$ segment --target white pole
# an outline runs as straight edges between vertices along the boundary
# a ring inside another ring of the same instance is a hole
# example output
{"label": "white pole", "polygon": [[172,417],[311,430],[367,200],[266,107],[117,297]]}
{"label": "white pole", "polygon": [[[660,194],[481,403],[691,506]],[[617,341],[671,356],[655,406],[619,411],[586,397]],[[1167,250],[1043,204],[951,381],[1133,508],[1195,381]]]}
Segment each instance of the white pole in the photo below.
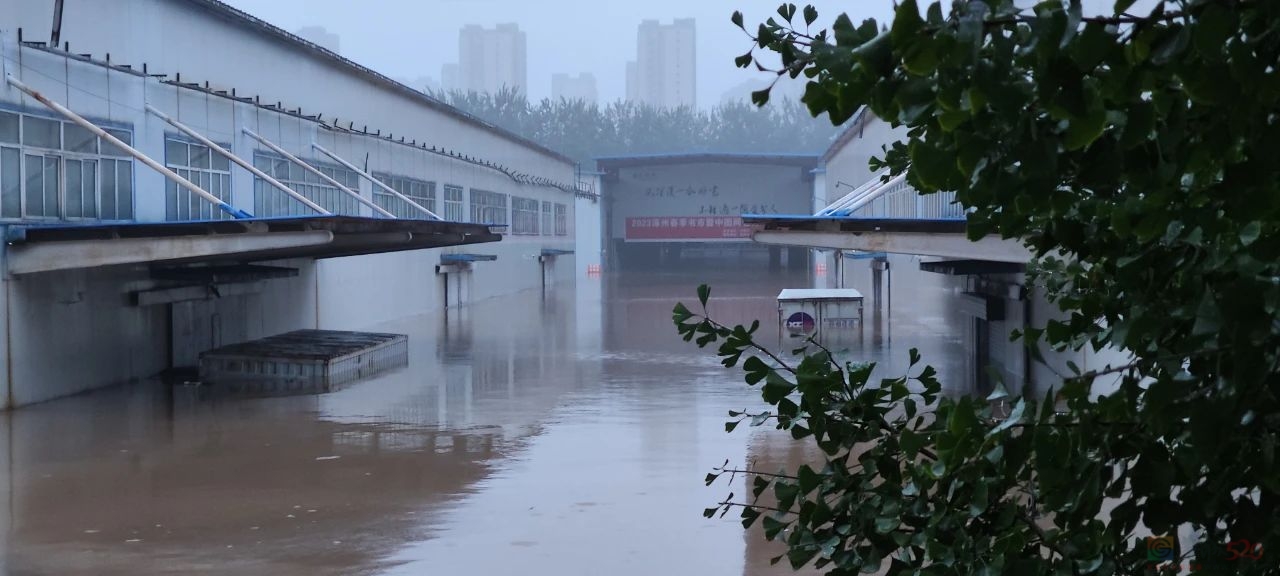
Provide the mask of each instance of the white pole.
{"label": "white pole", "polygon": [[436,220],[444,220],[442,218],[401,193],[383,183],[370,174],[354,165],[337,155],[329,151],[318,144],[312,143],[314,148],[349,169],[353,171],[372,182],[375,185],[403,200]]}
{"label": "white pole", "polygon": [[233,162],[310,208],[323,215],[332,215],[330,212],[266,173],[180,122],[151,105],[147,103],[145,107],[147,111],[157,116],[190,137],[214,151],[223,155]]}
{"label": "white pole", "polygon": [[375,204],[331,177],[270,141],[247,128],[243,128],[243,133],[256,140],[271,150],[323,180],[332,186],[340,190],[381,214],[389,218],[397,218],[394,214]]}
{"label": "white pole", "polygon": [[160,173],[178,185],[216,206],[223,211],[238,219],[253,218],[251,214],[230,205],[186,179],[72,111],[49,99],[20,81],[11,75],[7,75],[6,80],[11,85],[104,140],[125,151],[131,156]]}

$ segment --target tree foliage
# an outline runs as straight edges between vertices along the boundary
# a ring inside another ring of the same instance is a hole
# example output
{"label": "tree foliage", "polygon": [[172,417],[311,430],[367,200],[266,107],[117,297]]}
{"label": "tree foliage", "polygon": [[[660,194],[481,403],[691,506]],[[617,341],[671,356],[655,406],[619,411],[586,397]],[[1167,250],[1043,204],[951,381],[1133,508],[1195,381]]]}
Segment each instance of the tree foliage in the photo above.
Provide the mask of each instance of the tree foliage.
{"label": "tree foliage", "polygon": [[669,153],[684,151],[762,153],[820,153],[829,145],[837,132],[830,123],[816,120],[799,101],[783,100],[762,108],[739,101],[725,102],[705,112],[685,107],[669,109],[622,101],[600,106],[580,100],[546,99],[532,104],[518,91],[504,89],[495,94],[472,92],[436,93],[436,97],[483,120],[548,146],[587,165],[598,157],[619,155]]}
{"label": "tree foliage", "polygon": [[[1036,256],[1027,277],[1063,310],[1063,317],[1019,336],[1061,350],[1120,348],[1132,353],[1132,363],[1107,372],[1123,376],[1119,386],[1098,387],[1095,373],[1071,374],[1054,388],[1060,399],[1017,397],[1007,415],[978,398],[940,398],[935,375],[912,353],[913,376],[874,381],[870,366],[840,365],[823,350],[793,365],[754,343],[754,326],[729,328],[677,305],[674,319],[685,338],[704,346],[718,343],[726,367],[740,364],[774,411],[749,417],[816,440],[826,462],[777,475],[752,475],[756,495],[771,489],[779,501],[774,511],[727,499],[718,510],[740,509],[746,525],[762,517],[769,537],[785,537],[794,566],[813,560],[841,575],[888,567],[889,574],[1139,574],[1188,566],[1207,574],[1273,574],[1280,570],[1280,470],[1275,459],[1280,417],[1280,235],[1280,161],[1280,2],[1257,0],[1150,1],[1135,15],[1132,0],[1118,0],[1110,14],[1085,14],[1079,1],[1046,1],[1025,9],[1008,0],[952,1],[950,9],[901,0],[888,27],[840,15],[830,30],[809,32],[818,10],[784,5],[776,17],[749,32],[753,47],[737,64],[750,67],[761,50],[782,56],[780,73],[809,79],[803,103],[841,124],[863,106],[908,134],[872,163],[889,167],[924,193],[952,191],[967,210],[970,235],[1023,239]],[[1196,544],[1169,556],[1142,537],[1174,534],[1181,526]]]}

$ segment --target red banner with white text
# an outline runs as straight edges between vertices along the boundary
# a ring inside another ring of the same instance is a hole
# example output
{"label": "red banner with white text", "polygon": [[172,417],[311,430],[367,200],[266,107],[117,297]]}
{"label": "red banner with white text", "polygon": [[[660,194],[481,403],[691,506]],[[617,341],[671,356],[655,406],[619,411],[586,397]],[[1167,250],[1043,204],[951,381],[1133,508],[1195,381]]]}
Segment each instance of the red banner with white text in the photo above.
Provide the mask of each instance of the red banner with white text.
{"label": "red banner with white text", "polygon": [[627,241],[743,241],[750,240],[753,232],[758,230],[760,226],[744,224],[739,216],[662,216],[660,217],[635,217],[626,219],[625,237]]}

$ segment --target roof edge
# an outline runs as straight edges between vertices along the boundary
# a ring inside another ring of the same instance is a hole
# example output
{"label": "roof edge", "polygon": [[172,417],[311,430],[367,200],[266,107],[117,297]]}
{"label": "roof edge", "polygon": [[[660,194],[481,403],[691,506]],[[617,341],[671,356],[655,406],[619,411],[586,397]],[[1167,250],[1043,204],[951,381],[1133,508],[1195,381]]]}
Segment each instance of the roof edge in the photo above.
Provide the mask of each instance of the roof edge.
{"label": "roof edge", "polygon": [[204,9],[238,24],[260,28],[278,40],[294,45],[326,60],[338,64],[408,96],[429,107],[519,144],[527,146],[547,155],[572,165],[578,165],[577,161],[545,145],[495,125],[410,87],[387,76],[298,36],[253,15],[218,0],[184,0],[188,3]]}

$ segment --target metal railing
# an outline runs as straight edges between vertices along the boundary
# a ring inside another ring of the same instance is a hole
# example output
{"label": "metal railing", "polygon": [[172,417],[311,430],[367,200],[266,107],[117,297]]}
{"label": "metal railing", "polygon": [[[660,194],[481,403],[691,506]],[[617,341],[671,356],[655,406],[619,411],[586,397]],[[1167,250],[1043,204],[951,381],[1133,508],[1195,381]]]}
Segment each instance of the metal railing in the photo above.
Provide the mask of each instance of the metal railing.
{"label": "metal railing", "polygon": [[960,219],[965,217],[965,210],[955,202],[955,192],[944,192],[922,195],[906,181],[905,173],[881,183],[882,171],[849,194],[817,213],[816,216],[834,216],[864,218],[918,219]]}

